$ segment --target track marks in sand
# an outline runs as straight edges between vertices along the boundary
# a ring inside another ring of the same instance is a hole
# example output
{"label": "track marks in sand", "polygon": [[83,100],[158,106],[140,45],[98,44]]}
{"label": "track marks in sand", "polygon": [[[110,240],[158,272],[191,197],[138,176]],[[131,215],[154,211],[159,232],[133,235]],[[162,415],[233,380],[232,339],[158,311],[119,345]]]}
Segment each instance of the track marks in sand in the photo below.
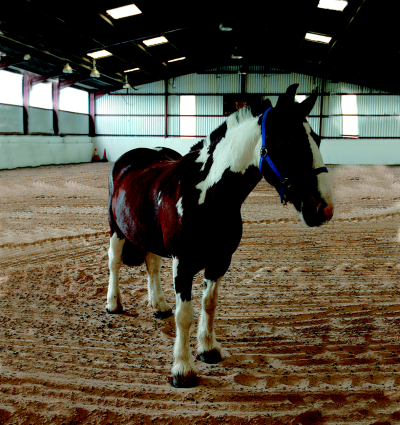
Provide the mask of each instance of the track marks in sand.
{"label": "track marks in sand", "polygon": [[[26,424],[96,423],[159,424],[183,423],[212,424],[350,424],[397,423],[400,419],[399,387],[400,383],[400,261],[397,237],[400,221],[397,214],[368,218],[368,211],[385,203],[385,194],[367,193],[359,193],[353,204],[348,192],[338,194],[348,203],[342,203],[340,214],[327,226],[308,230],[298,220],[295,211],[281,206],[274,191],[266,185],[259,185],[243,207],[244,233],[241,245],[233,257],[231,267],[222,281],[215,330],[222,347],[222,362],[213,366],[194,360],[200,371],[198,388],[180,390],[173,388],[169,381],[175,330],[174,317],[161,321],[153,318],[151,309],[147,305],[147,280],[145,266],[121,269],[121,288],[126,314],[115,316],[104,313],[108,279],[107,257],[108,233],[106,218],[93,224],[106,202],[107,170],[102,163],[46,169],[33,179],[30,170],[23,170],[25,181],[44,181],[36,193],[23,192],[27,200],[17,199],[15,210],[28,213],[30,201],[41,208],[47,205],[54,220],[46,233],[33,235],[37,240],[5,238],[0,249],[0,422]],[[193,284],[193,301],[195,316],[190,343],[194,359],[196,352],[196,333],[201,301],[202,277],[199,273]],[[162,265],[162,281],[168,303],[175,304],[170,260]],[[10,235],[26,224],[27,232],[36,232],[45,222],[27,224],[20,218],[6,224]],[[345,173],[339,175],[350,189],[364,181],[348,180]],[[59,214],[75,206],[81,208],[79,214]],[[358,177],[358,168],[350,177]],[[63,180],[58,173],[67,172]],[[92,208],[85,210],[83,202]]]}

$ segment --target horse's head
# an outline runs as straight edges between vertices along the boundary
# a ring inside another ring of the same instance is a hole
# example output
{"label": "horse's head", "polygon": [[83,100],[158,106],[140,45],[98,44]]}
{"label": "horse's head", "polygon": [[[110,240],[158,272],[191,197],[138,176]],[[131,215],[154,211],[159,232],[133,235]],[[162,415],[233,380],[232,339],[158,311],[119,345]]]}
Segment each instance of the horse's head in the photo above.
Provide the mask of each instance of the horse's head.
{"label": "horse's head", "polygon": [[291,202],[299,213],[303,221],[309,226],[318,226],[330,220],[333,214],[334,206],[334,198],[332,185],[319,150],[320,139],[312,130],[306,118],[315,104],[317,97],[316,91],[301,103],[295,102],[295,94],[298,84],[289,87],[285,93],[279,97],[276,107],[268,109],[260,118],[263,136],[263,145],[261,151],[260,170],[267,181],[275,187],[281,196],[282,202]]}

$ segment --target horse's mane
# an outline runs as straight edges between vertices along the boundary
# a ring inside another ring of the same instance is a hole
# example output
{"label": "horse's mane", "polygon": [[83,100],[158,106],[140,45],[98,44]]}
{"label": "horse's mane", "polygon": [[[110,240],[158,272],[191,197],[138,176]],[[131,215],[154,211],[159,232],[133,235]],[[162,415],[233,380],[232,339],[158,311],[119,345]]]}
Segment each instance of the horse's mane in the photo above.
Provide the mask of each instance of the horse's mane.
{"label": "horse's mane", "polygon": [[197,142],[191,147],[190,152],[201,150],[205,144],[209,145],[213,143],[216,143],[224,137],[228,129],[234,128],[238,126],[244,122],[261,114],[272,105],[269,99],[265,100],[265,101],[249,106],[244,107],[228,116],[226,120],[218,127],[205,139],[203,139]]}

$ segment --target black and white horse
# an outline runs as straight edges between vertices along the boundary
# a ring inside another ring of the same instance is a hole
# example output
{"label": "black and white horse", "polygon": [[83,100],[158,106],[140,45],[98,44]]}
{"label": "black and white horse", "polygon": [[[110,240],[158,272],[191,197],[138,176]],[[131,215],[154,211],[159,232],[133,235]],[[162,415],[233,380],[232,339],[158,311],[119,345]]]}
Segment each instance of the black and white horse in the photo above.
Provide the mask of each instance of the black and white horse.
{"label": "black and white horse", "polygon": [[146,262],[148,274],[148,290],[149,302],[157,317],[164,318],[172,314],[171,308],[165,300],[160,281],[161,257],[171,257],[173,262],[173,277],[176,296],[176,335],[172,373],[174,387],[190,387],[196,385],[196,368],[190,351],[189,330],[194,318],[191,295],[192,281],[196,273],[205,268],[202,307],[197,334],[199,359],[207,363],[218,363],[221,359],[221,349],[214,330],[214,316],[218,301],[219,282],[229,267],[232,255],[240,243],[242,232],[241,205],[263,176],[279,192],[282,202],[291,202],[307,226],[318,226],[330,220],[334,210],[333,189],[319,150],[319,138],[312,130],[305,117],[309,114],[315,103],[318,94],[313,94],[301,103],[294,102],[297,84],[290,86],[273,109],[269,100],[258,108],[244,108],[228,117],[224,123],[183,157],[169,149],[134,149],[121,156],[115,163],[110,172],[109,220],[111,229],[109,256],[110,277],[106,310],[110,313],[123,313],[123,307],[119,287],[119,270],[122,263],[133,266]]}

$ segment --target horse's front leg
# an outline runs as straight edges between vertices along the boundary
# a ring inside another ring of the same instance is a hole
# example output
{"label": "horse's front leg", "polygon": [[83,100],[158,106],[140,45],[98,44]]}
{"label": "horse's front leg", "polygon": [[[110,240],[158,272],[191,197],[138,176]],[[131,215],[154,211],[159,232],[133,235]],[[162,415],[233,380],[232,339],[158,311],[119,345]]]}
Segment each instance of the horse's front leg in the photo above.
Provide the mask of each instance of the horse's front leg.
{"label": "horse's front leg", "polygon": [[221,278],[214,280],[205,278],[204,282],[202,302],[202,308],[199,321],[197,335],[198,343],[197,350],[198,356],[202,362],[212,364],[222,361],[220,344],[217,342],[214,329],[214,319],[216,308],[218,304],[218,289]]}
{"label": "horse's front leg", "polygon": [[109,266],[110,274],[108,290],[107,294],[107,298],[106,311],[112,314],[119,314],[123,313],[123,308],[119,286],[119,272],[122,262],[122,250],[124,245],[125,239],[119,239],[115,232],[110,239],[110,245],[108,253],[109,257]]}
{"label": "horse's front leg", "polygon": [[186,388],[195,386],[197,383],[197,369],[191,354],[190,345],[190,328],[194,318],[194,314],[191,299],[191,292],[193,276],[189,276],[182,271],[182,267],[180,267],[178,258],[173,257],[173,274],[176,297],[176,308],[175,312],[176,334],[174,349],[174,361],[172,369],[173,386],[179,388]]}

